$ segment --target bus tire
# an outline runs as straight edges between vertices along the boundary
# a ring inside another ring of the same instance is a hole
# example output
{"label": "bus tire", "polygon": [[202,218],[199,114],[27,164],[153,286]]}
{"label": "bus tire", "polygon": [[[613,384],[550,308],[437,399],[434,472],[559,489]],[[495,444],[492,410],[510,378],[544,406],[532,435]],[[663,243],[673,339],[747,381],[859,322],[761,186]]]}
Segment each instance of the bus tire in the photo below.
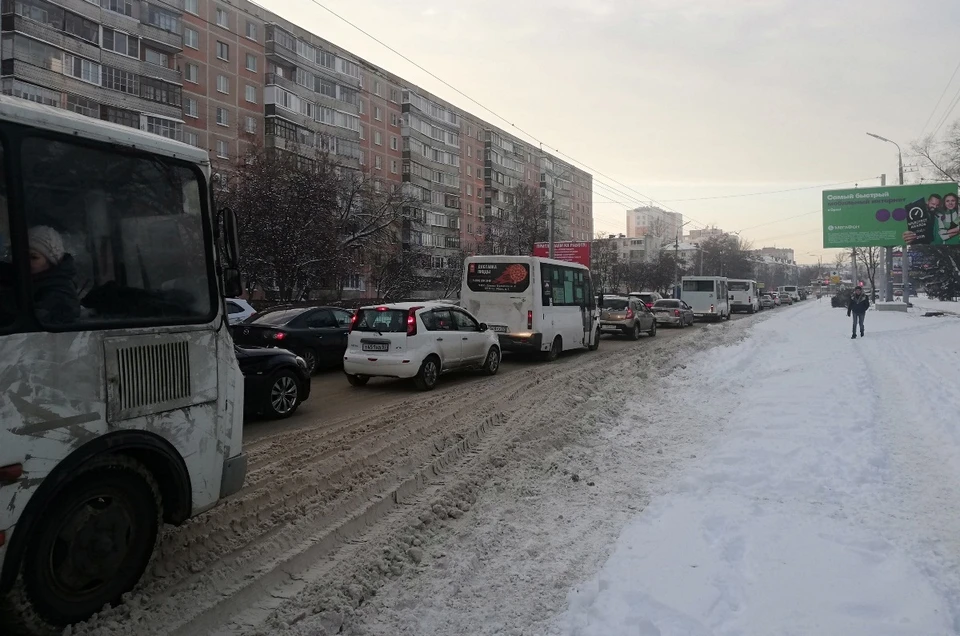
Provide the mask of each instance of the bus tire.
{"label": "bus tire", "polygon": [[[138,583],[149,563],[159,537],[163,511],[160,489],[153,475],[142,463],[124,455],[118,454],[99,457],[84,465],[47,505],[44,514],[33,527],[11,595],[24,601],[29,607],[25,609],[35,622],[62,630],[65,626],[85,620],[108,605],[115,605]],[[69,561],[71,567],[65,572],[60,566]]]}
{"label": "bus tire", "polygon": [[544,361],[551,362],[556,360],[559,356],[562,350],[562,338],[558,334],[553,341],[550,350],[541,354]]}
{"label": "bus tire", "polygon": [[599,328],[595,331],[594,340],[593,344],[588,346],[588,351],[597,351],[600,345],[600,340],[601,332]]}

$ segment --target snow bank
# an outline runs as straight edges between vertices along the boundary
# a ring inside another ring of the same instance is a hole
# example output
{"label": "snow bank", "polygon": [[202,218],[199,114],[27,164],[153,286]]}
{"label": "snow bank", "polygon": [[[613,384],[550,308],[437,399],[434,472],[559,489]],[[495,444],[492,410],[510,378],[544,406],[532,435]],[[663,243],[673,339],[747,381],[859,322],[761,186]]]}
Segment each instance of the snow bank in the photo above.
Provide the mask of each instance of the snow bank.
{"label": "snow bank", "polygon": [[567,610],[551,626],[550,633],[574,636],[679,636],[715,634],[933,635],[957,633],[960,623],[960,512],[960,416],[960,321],[872,311],[866,317],[866,339],[849,340],[850,323],[844,311],[810,300],[757,325],[744,343],[703,353],[689,363],[699,374],[671,397],[677,407],[715,418],[723,431],[710,450],[684,469],[621,534],[609,559],[594,578],[569,593]]}

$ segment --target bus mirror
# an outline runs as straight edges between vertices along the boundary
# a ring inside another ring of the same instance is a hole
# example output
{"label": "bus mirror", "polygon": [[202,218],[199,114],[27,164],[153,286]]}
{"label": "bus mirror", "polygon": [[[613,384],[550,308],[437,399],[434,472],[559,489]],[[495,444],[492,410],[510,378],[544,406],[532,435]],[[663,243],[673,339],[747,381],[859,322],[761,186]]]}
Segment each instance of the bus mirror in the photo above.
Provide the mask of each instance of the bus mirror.
{"label": "bus mirror", "polygon": [[227,268],[223,270],[223,282],[224,288],[223,292],[226,297],[240,297],[243,293],[243,288],[241,275],[239,269],[233,268]]}
{"label": "bus mirror", "polygon": [[224,222],[225,235],[224,242],[229,267],[233,268],[237,268],[239,263],[239,247],[238,226],[235,212],[230,208],[223,208],[221,212]]}

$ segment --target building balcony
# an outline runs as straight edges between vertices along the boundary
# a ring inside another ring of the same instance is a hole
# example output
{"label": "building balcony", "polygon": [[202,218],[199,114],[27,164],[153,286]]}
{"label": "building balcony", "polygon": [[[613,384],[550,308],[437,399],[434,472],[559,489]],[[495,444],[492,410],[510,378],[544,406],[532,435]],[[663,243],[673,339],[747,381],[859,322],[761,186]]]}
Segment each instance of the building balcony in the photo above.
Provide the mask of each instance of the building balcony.
{"label": "building balcony", "polygon": [[183,51],[183,42],[182,35],[162,29],[147,23],[141,22],[139,32],[142,38],[153,46],[169,53],[176,53]]}
{"label": "building balcony", "polygon": [[38,39],[71,53],[85,57],[89,59],[99,61],[101,50],[98,46],[77,38],[69,36],[62,32],[45,25],[18,15],[9,14],[1,16],[0,27],[5,33],[16,32]]}

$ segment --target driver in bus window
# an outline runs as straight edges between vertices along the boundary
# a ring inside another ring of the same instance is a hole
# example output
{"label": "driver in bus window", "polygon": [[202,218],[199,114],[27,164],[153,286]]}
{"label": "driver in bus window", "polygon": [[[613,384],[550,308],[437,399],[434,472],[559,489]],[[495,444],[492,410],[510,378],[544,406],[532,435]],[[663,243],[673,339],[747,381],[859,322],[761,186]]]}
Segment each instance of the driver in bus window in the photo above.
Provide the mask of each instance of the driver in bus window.
{"label": "driver in bus window", "polygon": [[73,257],[65,252],[63,242],[59,232],[48,226],[34,226],[28,230],[30,271],[33,284],[34,306],[37,317],[42,324],[48,325],[72,323],[79,318],[81,310],[78,292],[74,280],[76,270]]}

